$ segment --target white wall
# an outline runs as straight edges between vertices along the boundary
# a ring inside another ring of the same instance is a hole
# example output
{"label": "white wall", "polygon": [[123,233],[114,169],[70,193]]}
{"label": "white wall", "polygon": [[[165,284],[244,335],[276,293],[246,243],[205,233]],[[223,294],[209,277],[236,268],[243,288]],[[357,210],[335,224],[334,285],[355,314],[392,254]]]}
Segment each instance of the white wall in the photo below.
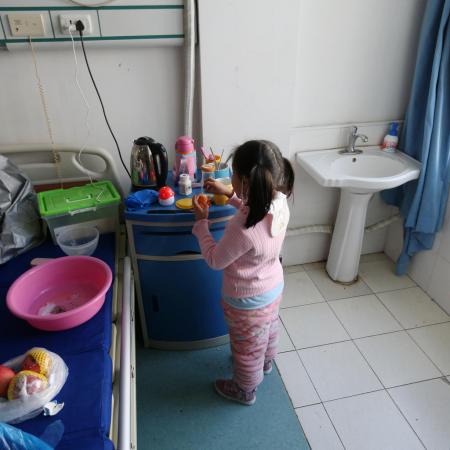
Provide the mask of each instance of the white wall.
{"label": "white wall", "polygon": [[[412,257],[409,269],[409,274],[414,280],[420,286],[438,303],[450,314],[450,197],[442,230],[437,234],[432,250],[420,252]],[[401,251],[403,242],[403,230],[400,222],[390,227],[386,244],[386,252],[393,260],[397,259]]]}
{"label": "white wall", "polygon": [[[351,124],[360,125],[360,131],[368,135],[370,145],[379,143],[386,131],[389,121],[403,118],[405,111],[412,77],[421,19],[426,0],[364,0],[302,0],[296,1],[240,0],[217,1],[199,0],[203,139],[207,144],[228,150],[249,138],[265,138],[275,141],[294,164],[295,151],[338,147],[344,145]],[[305,225],[333,223],[338,203],[338,191],[321,187],[306,173],[295,164],[296,182],[290,227]],[[329,236],[321,234],[287,237],[284,260],[287,265],[324,259],[328,253]],[[376,195],[369,206],[368,225],[388,216],[393,212]],[[365,237],[363,252],[382,251],[387,233],[385,228]]]}
{"label": "white wall", "polygon": [[[143,46],[109,44],[100,46],[87,42],[86,46],[91,67],[106,108],[111,125],[118,139],[127,166],[133,139],[143,135],[147,135],[162,143],[172,157],[175,140],[182,132],[183,70],[183,47],[158,47],[153,45]],[[0,80],[1,90],[0,113],[0,144],[49,142],[38,90],[36,84],[31,54],[28,45],[24,44],[24,50],[0,51]],[[49,50],[36,45],[39,71],[44,86],[56,143],[82,146],[86,135],[84,103],[76,87],[74,79],[74,61],[71,44],[54,44]],[[100,107],[85,67],[81,51],[77,51],[80,68],[80,82],[92,107],[90,122],[92,133],[88,143],[90,147],[103,147],[109,150],[120,166],[115,146],[104,121]],[[0,6],[42,5],[67,6],[71,4],[68,0],[14,1],[0,0]],[[137,1],[122,0],[114,4],[154,4],[155,0]],[[127,176],[121,168],[123,185],[127,183]]]}

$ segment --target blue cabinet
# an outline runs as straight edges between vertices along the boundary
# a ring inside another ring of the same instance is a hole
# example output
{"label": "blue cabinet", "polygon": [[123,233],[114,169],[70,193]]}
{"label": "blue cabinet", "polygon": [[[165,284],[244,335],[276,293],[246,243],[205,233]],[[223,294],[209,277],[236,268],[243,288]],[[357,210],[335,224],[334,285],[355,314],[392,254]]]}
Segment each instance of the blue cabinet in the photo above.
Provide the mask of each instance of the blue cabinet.
{"label": "blue cabinet", "polygon": [[[192,227],[195,223],[193,213],[176,210],[175,206],[167,207],[156,205],[146,210],[125,212],[130,249],[136,280],[138,302],[145,345],[157,348],[174,349],[192,349],[223,344],[228,341],[228,333],[221,304],[222,271],[215,271],[209,268],[201,255],[197,239],[192,234]],[[214,239],[219,240],[222,236],[227,223],[236,211],[231,206],[213,207],[209,208],[210,230]]]}

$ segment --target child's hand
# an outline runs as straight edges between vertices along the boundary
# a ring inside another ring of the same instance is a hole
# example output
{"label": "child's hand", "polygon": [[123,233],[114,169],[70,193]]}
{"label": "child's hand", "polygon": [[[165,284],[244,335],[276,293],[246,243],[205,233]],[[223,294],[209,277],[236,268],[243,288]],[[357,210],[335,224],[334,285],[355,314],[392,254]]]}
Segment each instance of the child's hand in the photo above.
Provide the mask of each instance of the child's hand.
{"label": "child's hand", "polygon": [[211,178],[210,178],[205,181],[204,185],[204,189],[209,193],[221,195],[225,195],[229,198],[231,198],[233,194],[233,189],[231,185],[226,185],[222,183],[221,182]]}
{"label": "child's hand", "polygon": [[195,219],[198,221],[198,220],[207,219],[208,217],[208,201],[207,197],[203,194],[201,194],[193,197],[193,203]]}

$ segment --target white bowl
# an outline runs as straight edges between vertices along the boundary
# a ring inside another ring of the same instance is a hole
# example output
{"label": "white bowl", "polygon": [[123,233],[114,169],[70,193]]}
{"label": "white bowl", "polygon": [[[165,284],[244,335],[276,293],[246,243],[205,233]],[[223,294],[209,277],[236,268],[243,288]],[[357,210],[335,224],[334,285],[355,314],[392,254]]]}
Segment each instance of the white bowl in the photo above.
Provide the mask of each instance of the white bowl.
{"label": "white bowl", "polygon": [[88,226],[80,226],[71,227],[58,234],[56,239],[59,246],[64,253],[69,256],[84,255],[89,256],[93,254],[98,244],[99,234],[97,228]]}

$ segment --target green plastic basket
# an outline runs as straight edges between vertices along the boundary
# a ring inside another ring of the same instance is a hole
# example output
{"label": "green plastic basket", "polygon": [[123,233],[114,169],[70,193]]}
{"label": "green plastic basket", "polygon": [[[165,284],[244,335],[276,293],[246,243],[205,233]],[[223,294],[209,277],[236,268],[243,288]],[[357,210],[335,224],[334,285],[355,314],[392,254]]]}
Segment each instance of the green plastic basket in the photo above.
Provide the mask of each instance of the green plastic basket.
{"label": "green plastic basket", "polygon": [[120,196],[112,183],[106,180],[92,183],[82,186],[65,189],[58,189],[38,193],[38,200],[41,217],[62,216],[60,215],[79,213],[83,211],[89,211],[97,208],[120,203]]}

